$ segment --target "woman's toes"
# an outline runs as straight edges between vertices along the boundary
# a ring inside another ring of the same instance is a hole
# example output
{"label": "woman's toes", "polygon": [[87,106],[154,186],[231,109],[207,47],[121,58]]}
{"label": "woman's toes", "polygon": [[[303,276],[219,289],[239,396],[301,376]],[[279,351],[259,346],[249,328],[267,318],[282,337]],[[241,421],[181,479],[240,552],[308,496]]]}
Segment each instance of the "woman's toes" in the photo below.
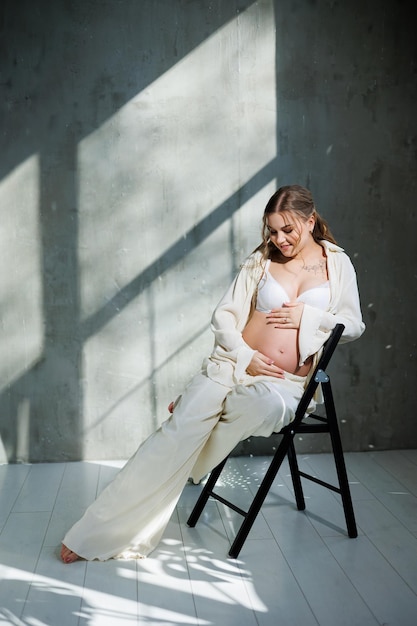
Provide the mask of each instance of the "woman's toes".
{"label": "woman's toes", "polygon": [[76,553],[72,551],[63,544],[61,550],[61,559],[66,563],[71,563],[79,559],[80,558]]}

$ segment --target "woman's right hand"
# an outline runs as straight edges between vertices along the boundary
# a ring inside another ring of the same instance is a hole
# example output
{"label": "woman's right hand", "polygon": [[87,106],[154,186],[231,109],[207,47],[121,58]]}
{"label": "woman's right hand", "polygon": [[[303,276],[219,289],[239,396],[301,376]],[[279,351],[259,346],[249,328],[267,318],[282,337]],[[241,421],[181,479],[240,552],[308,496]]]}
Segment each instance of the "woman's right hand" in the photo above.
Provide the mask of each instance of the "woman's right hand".
{"label": "woman's right hand", "polygon": [[284,370],[280,368],[275,365],[272,359],[261,353],[257,351],[254,355],[246,371],[252,376],[256,376],[263,375],[272,376],[278,378],[284,378]]}

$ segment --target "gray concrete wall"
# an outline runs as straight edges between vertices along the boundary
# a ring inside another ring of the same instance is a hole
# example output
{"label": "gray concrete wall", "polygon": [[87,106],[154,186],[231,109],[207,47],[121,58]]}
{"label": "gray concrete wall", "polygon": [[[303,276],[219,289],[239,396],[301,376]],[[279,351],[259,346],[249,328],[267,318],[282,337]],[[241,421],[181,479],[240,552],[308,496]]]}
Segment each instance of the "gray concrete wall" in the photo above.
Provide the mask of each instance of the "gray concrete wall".
{"label": "gray concrete wall", "polygon": [[[1,129],[0,194],[2,262],[0,268],[0,461],[126,458],[167,416],[166,404],[177,395],[211,347],[210,314],[244,257],[259,242],[260,220],[265,202],[278,185],[296,182],[310,186],[319,207],[357,267],[367,333],[359,342],[340,348],[333,365],[336,398],[347,450],[417,446],[417,430],[414,419],[416,274],[415,230],[416,222],[415,42],[407,3],[267,0],[198,1],[21,1],[1,4]],[[253,440],[240,445],[239,452],[266,452],[272,443]],[[300,442],[306,451],[323,449],[323,441]]]}

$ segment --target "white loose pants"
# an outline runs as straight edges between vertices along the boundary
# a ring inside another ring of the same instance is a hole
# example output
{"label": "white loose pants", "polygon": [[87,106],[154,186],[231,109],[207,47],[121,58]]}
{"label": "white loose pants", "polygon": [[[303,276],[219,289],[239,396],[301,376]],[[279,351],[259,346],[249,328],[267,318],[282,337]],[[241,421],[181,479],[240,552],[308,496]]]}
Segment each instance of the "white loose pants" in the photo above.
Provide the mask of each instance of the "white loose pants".
{"label": "white loose pants", "polygon": [[265,436],[278,431],[292,420],[298,403],[304,390],[305,378],[287,374],[285,380],[268,377],[247,377],[243,383],[230,388],[213,381],[201,372],[193,378],[176,404],[173,414],[160,428],[144,441],[124,467],[85,512],[84,516],[69,530],[63,541],[66,546],[85,559],[140,558],[149,554],[157,545],[170,518],[186,482],[190,476],[197,482],[227,456],[240,441],[252,435]]}

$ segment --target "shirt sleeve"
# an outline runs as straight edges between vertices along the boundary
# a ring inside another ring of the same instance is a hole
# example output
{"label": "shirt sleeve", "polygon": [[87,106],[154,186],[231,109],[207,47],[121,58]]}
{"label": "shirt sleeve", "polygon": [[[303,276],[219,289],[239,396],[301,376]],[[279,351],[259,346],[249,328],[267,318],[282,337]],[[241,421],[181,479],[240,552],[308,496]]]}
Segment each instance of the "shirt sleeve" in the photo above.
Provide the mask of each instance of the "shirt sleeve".
{"label": "shirt sleeve", "polygon": [[210,378],[223,383],[222,373],[225,373],[225,365],[229,364],[227,380],[235,384],[242,379],[251,360],[256,351],[249,347],[242,337],[242,333],[250,314],[252,298],[256,285],[256,262],[250,257],[243,266],[214,311],[211,321],[211,329],[214,334],[215,342],[213,352],[206,362],[207,372]]}
{"label": "shirt sleeve", "polygon": [[332,252],[328,254],[339,254],[339,261],[335,266],[334,276],[329,275],[331,294],[330,308],[327,312],[309,305],[304,305],[299,332],[299,343],[300,365],[304,363],[308,357],[318,352],[330,335],[337,323],[342,323],[345,327],[340,341],[343,343],[355,340],[363,334],[365,327],[362,318],[356,273],[348,256],[342,252]]}

